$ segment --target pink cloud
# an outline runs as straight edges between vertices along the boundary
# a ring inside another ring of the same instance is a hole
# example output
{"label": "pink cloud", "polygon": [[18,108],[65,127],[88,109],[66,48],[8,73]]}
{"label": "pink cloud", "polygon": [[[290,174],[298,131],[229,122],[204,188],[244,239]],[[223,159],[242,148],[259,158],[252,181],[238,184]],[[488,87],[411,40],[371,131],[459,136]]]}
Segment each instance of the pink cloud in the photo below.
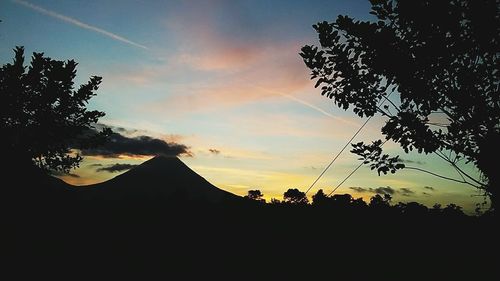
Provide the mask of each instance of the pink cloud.
{"label": "pink cloud", "polygon": [[175,94],[148,106],[148,110],[153,109],[161,110],[167,106],[179,112],[205,111],[240,105],[261,100],[275,98],[281,99],[287,95],[292,95],[297,92],[311,86],[307,71],[298,55],[298,46],[284,46],[280,45],[268,46],[257,46],[249,47],[244,50],[223,50],[210,53],[205,56],[199,55],[195,58],[191,57],[181,58],[190,62],[191,67],[208,71],[230,71],[225,75],[217,75],[212,81],[200,83],[194,82],[184,87],[178,87]]}
{"label": "pink cloud", "polygon": [[[295,102],[325,115],[333,116],[320,108],[298,97],[298,93],[307,89],[313,90],[308,71],[298,54],[301,46],[300,40],[288,41],[276,41],[269,38],[250,38],[226,33],[218,27],[214,18],[218,2],[202,3],[194,9],[187,9],[181,16],[175,15],[168,18],[166,23],[169,38],[178,48],[167,55],[159,52],[158,57],[168,57],[160,64],[134,70],[119,70],[123,73],[113,76],[118,80],[143,87],[157,86],[163,83],[166,97],[142,105],[142,111],[155,112],[165,112],[168,107],[168,114],[181,114],[219,110],[255,102],[266,101],[276,102],[289,101]],[[182,80],[189,76],[192,81],[177,80],[177,76]],[[185,3],[187,8],[192,4]]]}
{"label": "pink cloud", "polygon": [[179,54],[175,61],[179,64],[185,64],[199,70],[209,71],[216,70],[232,70],[247,67],[258,57],[259,50],[252,49],[251,47],[244,47],[230,46],[215,50],[205,51],[202,53],[186,52]]}

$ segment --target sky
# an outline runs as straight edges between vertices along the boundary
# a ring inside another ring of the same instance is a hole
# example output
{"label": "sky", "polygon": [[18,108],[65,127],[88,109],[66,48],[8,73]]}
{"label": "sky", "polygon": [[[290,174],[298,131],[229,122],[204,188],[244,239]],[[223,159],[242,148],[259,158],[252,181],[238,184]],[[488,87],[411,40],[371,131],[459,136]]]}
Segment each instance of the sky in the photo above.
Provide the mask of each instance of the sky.
{"label": "sky", "polygon": [[[184,163],[216,186],[242,196],[252,189],[261,189],[266,199],[279,198],[289,188],[298,188],[305,191],[364,122],[353,113],[336,108],[331,100],[322,96],[309,77],[309,72],[299,56],[300,48],[307,44],[318,44],[318,38],[311,25],[321,21],[333,21],[340,14],[363,20],[371,20],[369,1],[355,0],[315,1],[310,0],[190,1],[96,1],[50,0],[44,1],[0,0],[0,60],[2,64],[12,61],[14,46],[25,46],[27,58],[32,52],[43,52],[51,58],[62,60],[73,59],[78,62],[77,84],[85,83],[91,75],[103,76],[103,83],[88,108],[107,112],[100,122],[130,139],[145,136],[185,147],[180,157]],[[367,167],[362,167],[336,191],[367,199],[385,187],[390,187],[394,201],[416,201],[427,205],[455,203],[470,211],[483,199],[473,187],[440,179],[418,171],[404,170],[393,175],[379,176]],[[87,155],[79,168],[60,178],[74,185],[86,185],[107,180],[148,159],[149,155],[124,155],[113,153],[106,156]],[[347,149],[311,190],[310,196],[321,188],[327,193],[339,184],[360,162]],[[454,169],[435,156],[404,153],[397,144],[389,142],[383,148],[388,152],[402,157],[407,164],[459,179]],[[380,129],[385,119],[375,116],[354,140],[367,142],[381,138]],[[464,165],[464,169],[476,175],[474,167]]]}

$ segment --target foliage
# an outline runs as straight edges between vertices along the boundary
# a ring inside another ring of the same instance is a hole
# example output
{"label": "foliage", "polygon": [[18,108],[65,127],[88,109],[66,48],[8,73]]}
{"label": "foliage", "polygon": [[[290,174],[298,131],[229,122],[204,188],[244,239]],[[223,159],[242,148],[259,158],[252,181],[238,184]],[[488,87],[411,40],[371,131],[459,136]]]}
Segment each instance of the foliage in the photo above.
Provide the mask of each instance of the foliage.
{"label": "foliage", "polygon": [[24,47],[16,47],[14,61],[4,65],[0,68],[0,128],[2,139],[1,150],[13,161],[17,158],[21,162],[27,163],[31,162],[43,169],[67,172],[72,168],[77,167],[82,157],[70,148],[83,148],[95,145],[102,141],[110,133],[110,129],[105,129],[100,132],[96,132],[93,126],[105,113],[98,111],[90,111],[85,107],[89,99],[94,96],[102,79],[96,76],[92,76],[89,81],[75,90],[73,81],[76,76],[76,62],[72,60],[60,61],[45,57],[43,53],[34,53],[29,67],[24,66]]}
{"label": "foliage", "polygon": [[273,205],[280,205],[281,203],[281,201],[280,200],[275,198],[271,198],[270,203],[268,204]]}
{"label": "foliage", "polygon": [[374,208],[389,207],[392,199],[391,195],[387,194],[384,194],[383,196],[379,194],[377,194],[370,198],[370,201],[369,206]]}
{"label": "foliage", "polygon": [[264,200],[263,195],[260,190],[249,190],[247,195],[244,198],[261,202],[265,202],[265,198]]}
{"label": "foliage", "polygon": [[[318,33],[320,46],[303,46],[301,54],[322,94],[332,99],[336,105],[346,110],[350,107],[359,117],[370,117],[380,113],[388,119],[381,130],[387,139],[399,143],[405,152],[415,150],[424,154],[434,153],[454,167],[462,179],[455,180],[485,190],[494,202],[498,198],[499,180],[494,163],[500,158],[498,146],[500,142],[500,107],[498,59],[499,31],[498,0],[475,1],[469,0],[436,1],[430,0],[409,1],[387,0],[372,0],[372,13],[378,21],[358,21],[348,16],[339,16],[334,23],[322,22],[313,26]],[[405,167],[397,158],[381,154],[381,140],[368,145],[361,143],[354,145],[353,152],[361,156],[361,160],[380,173],[394,172]],[[457,163],[462,160],[473,163],[482,173],[482,179],[476,179],[460,169]]]}
{"label": "foliage", "polygon": [[364,164],[370,164],[370,168],[373,170],[376,169],[379,175],[382,171],[385,175],[389,170],[391,173],[395,173],[397,169],[405,168],[405,165],[399,162],[399,157],[389,157],[389,155],[385,154],[382,155],[382,140],[377,140],[370,145],[366,145],[362,142],[352,144],[353,148],[351,151],[356,154],[360,156],[363,161],[364,159]]}
{"label": "foliage", "polygon": [[284,194],[283,198],[285,203],[287,203],[299,205],[304,205],[308,204],[308,198],[307,198],[305,193],[295,188],[294,189],[290,188]]}
{"label": "foliage", "polygon": [[315,193],[312,197],[312,204],[315,206],[321,206],[327,204],[328,202],[329,197],[324,193],[323,189],[319,189],[316,194]]}

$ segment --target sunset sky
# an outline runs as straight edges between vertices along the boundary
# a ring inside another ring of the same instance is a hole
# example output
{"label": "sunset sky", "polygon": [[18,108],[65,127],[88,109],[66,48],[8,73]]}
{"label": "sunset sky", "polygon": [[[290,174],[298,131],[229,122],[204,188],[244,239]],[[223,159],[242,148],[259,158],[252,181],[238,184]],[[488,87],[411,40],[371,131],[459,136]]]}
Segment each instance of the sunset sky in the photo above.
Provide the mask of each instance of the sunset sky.
{"label": "sunset sky", "polygon": [[[78,62],[77,84],[85,83],[91,75],[103,76],[103,83],[88,107],[106,112],[100,123],[113,127],[125,137],[148,136],[189,147],[190,155],[181,154],[182,161],[213,184],[236,194],[243,195],[250,189],[260,189],[267,199],[274,197],[281,199],[283,192],[292,187],[305,191],[364,121],[351,112],[336,108],[330,99],[321,96],[310,79],[309,71],[298,54],[304,44],[317,44],[317,36],[311,25],[321,20],[333,21],[340,13],[364,20],[370,19],[368,1],[341,0],[329,1],[268,1],[130,1],[94,1],[52,0],[42,1],[0,0],[0,60],[2,64],[12,61],[14,46],[25,46],[27,57],[33,52],[43,52],[49,57],[62,60],[73,59]],[[369,198],[381,187],[391,187],[395,201],[417,201],[427,205],[456,203],[471,211],[483,198],[470,186],[439,179],[417,171],[401,171],[394,175],[380,176],[364,166],[338,189],[336,193],[350,193],[355,197]],[[72,171],[73,176],[62,176],[69,183],[83,185],[103,181],[119,174],[102,168],[117,164],[139,164],[152,156],[87,157],[79,169]],[[461,178],[453,169],[437,157],[416,154],[406,155],[395,143],[387,143],[384,148],[394,154],[400,154],[409,166],[415,166],[455,178]],[[314,194],[320,187],[328,193],[360,163],[347,149],[309,194]],[[378,117],[372,119],[355,140],[368,142],[381,137],[379,131],[385,119]],[[474,171],[473,167],[464,166],[467,171]]]}

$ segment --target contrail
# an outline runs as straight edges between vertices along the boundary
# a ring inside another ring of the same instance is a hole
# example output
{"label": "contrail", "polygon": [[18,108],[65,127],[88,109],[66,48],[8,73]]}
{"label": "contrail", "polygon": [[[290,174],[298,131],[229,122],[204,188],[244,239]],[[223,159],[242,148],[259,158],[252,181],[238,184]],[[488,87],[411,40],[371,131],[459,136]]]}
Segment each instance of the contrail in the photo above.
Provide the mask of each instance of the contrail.
{"label": "contrail", "polygon": [[337,117],[335,116],[312,104],[296,97],[291,95],[276,91],[272,91],[275,93],[282,96],[297,102],[309,107],[325,115],[335,119],[339,117]]}
{"label": "contrail", "polygon": [[335,116],[316,106],[308,102],[294,96],[279,91],[267,89],[263,87],[249,83],[247,84],[249,85],[260,90],[273,94],[279,95],[306,106],[333,119],[346,123],[350,125],[355,125],[357,126],[358,124],[337,116]]}
{"label": "contrail", "polygon": [[25,1],[21,0],[12,0],[13,2],[21,5],[36,11],[40,13],[60,20],[88,30],[90,30],[102,34],[115,40],[123,42],[131,45],[137,47],[144,49],[149,49],[145,46],[127,39],[123,37],[113,33],[91,25],[85,23],[78,20],[41,7]]}

